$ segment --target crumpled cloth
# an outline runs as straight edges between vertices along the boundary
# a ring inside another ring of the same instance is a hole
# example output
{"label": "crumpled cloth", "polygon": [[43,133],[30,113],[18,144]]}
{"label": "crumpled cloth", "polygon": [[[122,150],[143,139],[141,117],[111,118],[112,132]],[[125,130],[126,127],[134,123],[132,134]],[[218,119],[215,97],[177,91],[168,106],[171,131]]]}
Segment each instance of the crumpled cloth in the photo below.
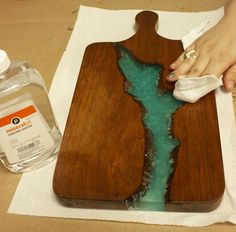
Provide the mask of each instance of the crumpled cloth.
{"label": "crumpled cloth", "polygon": [[213,90],[223,85],[223,81],[222,80],[223,76],[219,77],[218,77],[214,75],[204,75],[206,76],[196,77],[190,77],[180,76],[178,80],[177,80],[175,84],[175,88],[173,92],[173,96],[177,99],[191,103],[195,102]]}

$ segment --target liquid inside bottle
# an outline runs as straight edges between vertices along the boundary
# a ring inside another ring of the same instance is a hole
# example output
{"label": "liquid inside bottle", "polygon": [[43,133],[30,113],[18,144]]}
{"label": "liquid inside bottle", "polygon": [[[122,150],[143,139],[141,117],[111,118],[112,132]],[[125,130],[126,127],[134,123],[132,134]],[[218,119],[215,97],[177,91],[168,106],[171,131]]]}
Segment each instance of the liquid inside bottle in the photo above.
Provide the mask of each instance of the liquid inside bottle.
{"label": "liquid inside bottle", "polygon": [[[61,134],[56,123],[48,97],[43,79],[37,71],[28,64],[24,62],[10,62],[7,68],[5,64],[4,72],[0,64],[0,160],[6,168],[13,172],[19,172],[30,171],[45,165],[54,159],[55,159],[60,147],[61,138]],[[1,49],[0,51],[0,61],[1,63]]]}

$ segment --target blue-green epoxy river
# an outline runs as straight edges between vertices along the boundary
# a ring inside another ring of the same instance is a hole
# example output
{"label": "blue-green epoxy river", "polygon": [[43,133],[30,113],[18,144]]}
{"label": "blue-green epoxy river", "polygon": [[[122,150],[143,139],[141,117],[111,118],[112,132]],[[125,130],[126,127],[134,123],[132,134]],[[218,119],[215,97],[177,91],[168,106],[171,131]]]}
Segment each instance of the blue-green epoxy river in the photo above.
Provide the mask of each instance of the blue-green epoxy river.
{"label": "blue-green epoxy river", "polygon": [[153,154],[147,154],[150,156],[152,168],[152,173],[149,174],[151,178],[150,182],[146,188],[145,194],[138,197],[134,196],[135,207],[137,208],[151,210],[164,210],[165,195],[167,186],[167,182],[172,170],[173,161],[171,158],[171,153],[179,144],[178,140],[170,136],[170,130],[172,122],[172,115],[183,103],[183,102],[176,100],[169,91],[162,93],[158,87],[158,82],[160,78],[162,67],[160,64],[146,64],[135,58],[133,54],[126,48],[116,43],[115,46],[119,55],[118,64],[125,78],[129,83],[128,93],[132,96],[143,106],[144,112],[143,123],[147,134],[149,135],[150,139],[149,145],[152,147],[151,150]]}

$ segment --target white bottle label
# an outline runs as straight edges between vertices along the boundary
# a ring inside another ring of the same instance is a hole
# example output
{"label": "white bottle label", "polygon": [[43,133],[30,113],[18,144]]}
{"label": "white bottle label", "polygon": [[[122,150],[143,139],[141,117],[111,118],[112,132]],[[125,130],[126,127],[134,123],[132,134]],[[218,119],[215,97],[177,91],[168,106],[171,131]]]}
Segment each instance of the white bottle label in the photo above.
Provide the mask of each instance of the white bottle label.
{"label": "white bottle label", "polygon": [[40,113],[36,108],[31,100],[26,100],[23,105],[22,103],[7,108],[5,111],[10,112],[14,112],[2,117],[3,112],[1,112],[0,117],[0,138],[1,148],[5,153],[10,164],[15,163],[48,152],[54,148],[54,141],[50,135],[48,131],[48,125],[45,124],[45,120],[42,120],[42,117]]}

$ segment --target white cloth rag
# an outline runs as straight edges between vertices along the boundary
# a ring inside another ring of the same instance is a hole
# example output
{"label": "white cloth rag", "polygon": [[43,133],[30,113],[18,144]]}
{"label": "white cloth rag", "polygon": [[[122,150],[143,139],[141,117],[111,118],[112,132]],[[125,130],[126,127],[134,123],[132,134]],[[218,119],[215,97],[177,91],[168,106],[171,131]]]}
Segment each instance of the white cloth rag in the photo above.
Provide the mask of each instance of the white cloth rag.
{"label": "white cloth rag", "polygon": [[177,80],[175,84],[175,88],[173,94],[173,96],[177,99],[191,103],[195,102],[213,90],[223,85],[222,76],[218,77],[214,75],[204,75],[206,76],[196,77],[190,77],[180,76],[178,80]]}
{"label": "white cloth rag", "polygon": [[[178,80],[177,80],[175,84],[175,88],[173,92],[173,96],[177,99],[187,102],[192,103],[196,102],[198,100],[205,95],[223,85],[223,80],[222,82],[223,74],[220,78],[214,75],[206,75],[204,76],[198,77],[194,76],[190,77],[180,76]],[[182,38],[182,42],[184,49],[185,49],[206,31],[210,28],[208,28],[209,21],[204,21],[206,22],[201,23],[198,27],[190,31],[190,33],[186,35],[186,36]]]}

